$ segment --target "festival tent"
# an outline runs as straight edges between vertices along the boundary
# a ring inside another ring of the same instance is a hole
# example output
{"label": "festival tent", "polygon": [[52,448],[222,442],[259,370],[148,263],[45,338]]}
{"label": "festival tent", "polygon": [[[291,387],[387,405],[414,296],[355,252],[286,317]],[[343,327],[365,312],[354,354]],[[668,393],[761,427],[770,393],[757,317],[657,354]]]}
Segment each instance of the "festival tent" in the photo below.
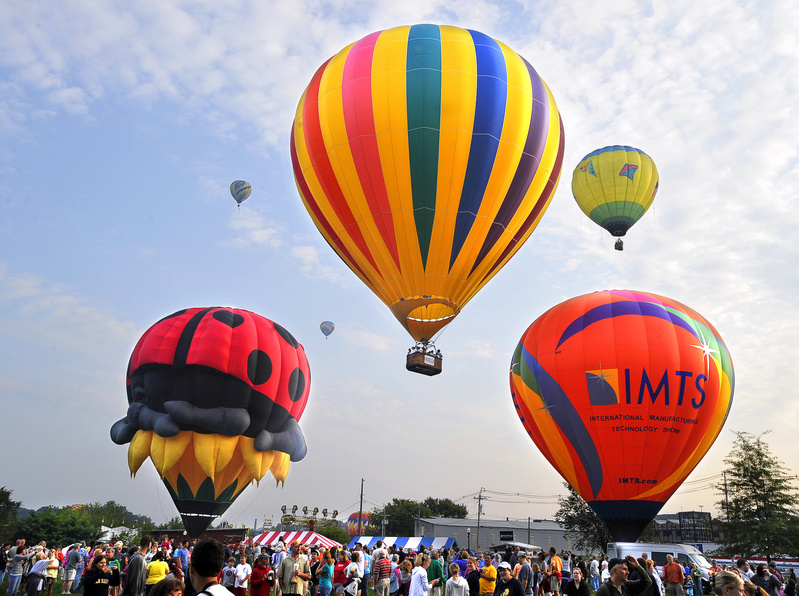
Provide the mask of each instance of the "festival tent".
{"label": "festival tent", "polygon": [[313,531],[287,532],[268,531],[246,542],[254,546],[274,546],[282,536],[285,545],[290,545],[293,541],[297,540],[303,545],[309,546],[320,545],[327,548],[334,547],[341,547],[341,544],[335,541]]}
{"label": "festival tent", "polygon": [[454,537],[391,537],[369,536],[362,536],[358,537],[354,537],[348,546],[349,549],[357,543],[370,548],[374,547],[378,540],[383,540],[386,546],[390,546],[394,545],[403,549],[408,548],[412,550],[418,550],[419,546],[436,549],[445,548],[451,548],[456,542]]}

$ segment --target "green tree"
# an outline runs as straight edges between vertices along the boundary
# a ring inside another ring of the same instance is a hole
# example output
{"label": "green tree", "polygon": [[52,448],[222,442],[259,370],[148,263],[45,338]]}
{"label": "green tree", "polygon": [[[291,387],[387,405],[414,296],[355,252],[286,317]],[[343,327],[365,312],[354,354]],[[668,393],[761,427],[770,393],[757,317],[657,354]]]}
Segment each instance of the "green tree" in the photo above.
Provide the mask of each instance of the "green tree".
{"label": "green tree", "polygon": [[722,519],[721,525],[722,537],[719,541],[718,555],[770,556],[799,554],[799,517],[796,509],[797,491],[793,484],[793,479],[783,463],[771,454],[769,447],[761,435],[755,436],[751,433],[734,431],[736,437],[732,450],[724,460],[726,466],[722,480],[717,487],[722,499],[717,503]]}
{"label": "green tree", "polygon": [[86,541],[95,540],[100,536],[100,528],[93,523],[87,510],[81,507],[66,507],[59,509],[52,507],[48,507],[38,512],[32,512],[28,517],[18,520],[16,533],[30,541],[46,540],[49,544],[64,546],[82,540]]}
{"label": "green tree", "polygon": [[320,534],[326,537],[336,541],[346,546],[350,542],[351,538],[347,530],[337,526],[324,524],[325,525],[317,525],[315,531]]}
{"label": "green tree", "polygon": [[567,483],[563,483],[568,492],[565,497],[559,496],[558,501],[559,507],[555,515],[555,519],[565,530],[565,537],[571,540],[576,551],[580,552],[597,554],[605,552],[608,543],[613,541],[608,529],[581,496]]}
{"label": "green tree", "polygon": [[468,509],[463,505],[457,504],[448,498],[440,499],[429,497],[423,503],[424,507],[431,512],[428,516],[432,516],[448,518],[465,519],[468,513]]}
{"label": "green tree", "polygon": [[11,499],[12,491],[8,490],[3,486],[0,490],[0,543],[13,540],[17,525],[17,514],[22,503]]}

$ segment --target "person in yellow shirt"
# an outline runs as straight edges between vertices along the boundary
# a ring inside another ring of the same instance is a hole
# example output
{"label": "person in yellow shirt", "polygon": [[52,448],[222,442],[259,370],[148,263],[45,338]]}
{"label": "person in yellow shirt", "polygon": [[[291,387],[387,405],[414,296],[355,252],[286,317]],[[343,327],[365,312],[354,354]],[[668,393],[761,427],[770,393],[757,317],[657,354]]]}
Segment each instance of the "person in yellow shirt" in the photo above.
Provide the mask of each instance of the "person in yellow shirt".
{"label": "person in yellow shirt", "polygon": [[148,565],[146,569],[146,575],[145,596],[149,595],[149,593],[153,586],[166,577],[169,572],[169,566],[164,560],[164,552],[160,550],[153,556],[152,560]]}
{"label": "person in yellow shirt", "polygon": [[479,586],[481,595],[488,594],[493,594],[496,584],[497,572],[496,568],[492,565],[492,559],[490,553],[484,556],[484,565],[480,570],[480,577]]}

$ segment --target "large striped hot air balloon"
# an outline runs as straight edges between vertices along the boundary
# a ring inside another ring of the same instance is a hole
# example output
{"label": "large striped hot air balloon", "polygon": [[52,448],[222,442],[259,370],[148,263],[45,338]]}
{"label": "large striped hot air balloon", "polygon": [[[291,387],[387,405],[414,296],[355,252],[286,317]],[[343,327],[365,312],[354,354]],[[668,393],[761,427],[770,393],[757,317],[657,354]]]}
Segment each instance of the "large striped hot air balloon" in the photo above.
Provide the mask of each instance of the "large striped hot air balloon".
{"label": "large striped hot air balloon", "polygon": [[524,427],[545,457],[607,525],[615,540],[633,542],[701,460],[720,433],[732,404],[735,376],[729,351],[714,327],[697,312],[669,298],[642,292],[602,291],[570,299],[545,312],[525,331],[513,355],[510,379],[513,402]]}
{"label": "large striped hot air balloon", "polygon": [[351,269],[384,302],[413,338],[424,343],[433,339],[520,248],[536,227],[554,194],[561,169],[564,143],[561,119],[551,92],[529,63],[505,45],[481,33],[451,26],[413,25],[375,32],[343,49],[319,68],[300,100],[291,132],[291,153],[296,182],[306,208],[325,239]]}
{"label": "large striped hot air balloon", "polygon": [[[616,237],[621,237],[643,216],[653,202],[659,186],[659,177],[655,163],[646,153],[633,147],[616,145],[602,148],[588,154],[582,159],[573,172],[572,191],[578,206],[590,219]],[[619,239],[616,244],[618,251],[623,249],[623,242]]]}

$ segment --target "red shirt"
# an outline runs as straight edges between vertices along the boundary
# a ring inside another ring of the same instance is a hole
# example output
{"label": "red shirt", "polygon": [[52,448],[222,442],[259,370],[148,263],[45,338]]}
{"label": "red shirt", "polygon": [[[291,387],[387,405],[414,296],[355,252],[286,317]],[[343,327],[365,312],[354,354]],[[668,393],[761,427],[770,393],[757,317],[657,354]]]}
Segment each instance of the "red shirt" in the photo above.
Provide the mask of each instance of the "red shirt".
{"label": "red shirt", "polygon": [[345,570],[349,563],[350,562],[337,562],[334,567],[333,576],[333,584],[342,584],[347,580]]}

